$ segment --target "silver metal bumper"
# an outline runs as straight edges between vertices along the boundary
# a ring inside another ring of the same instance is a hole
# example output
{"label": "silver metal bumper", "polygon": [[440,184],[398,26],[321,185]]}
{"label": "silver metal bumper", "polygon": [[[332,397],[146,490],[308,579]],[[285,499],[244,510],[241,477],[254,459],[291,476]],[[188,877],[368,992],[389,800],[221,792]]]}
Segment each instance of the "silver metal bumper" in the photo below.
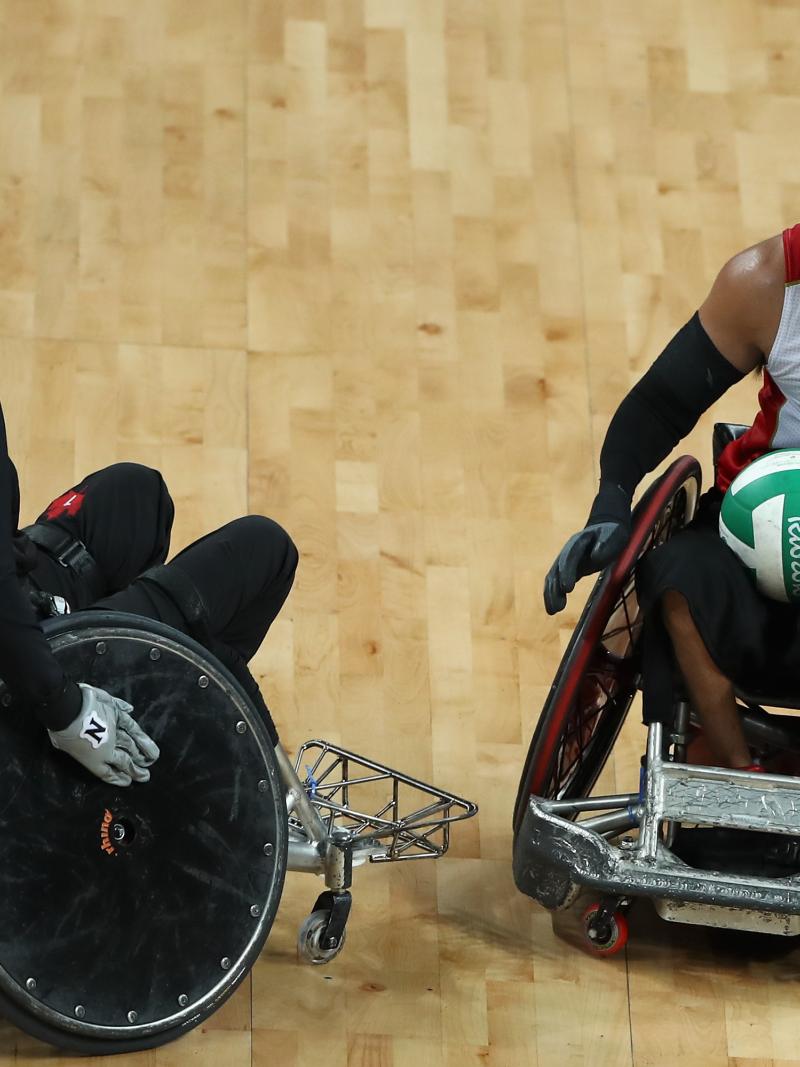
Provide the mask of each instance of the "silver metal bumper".
{"label": "silver metal bumper", "polygon": [[[655,724],[649,727],[647,771],[643,799],[639,812],[639,837],[614,845],[599,833],[555,813],[564,803],[532,797],[514,843],[514,875],[519,889],[552,909],[565,906],[575,884],[618,896],[644,896],[731,908],[800,915],[800,875],[771,878],[700,870],[687,865],[669,850],[660,827],[671,822],[703,827],[724,827],[800,836],[800,778],[732,771],[662,761],[662,726]],[[678,918],[677,909],[669,909],[671,918]]]}
{"label": "silver metal bumper", "polygon": [[725,906],[800,914],[800,880],[795,878],[779,879],[764,879],[701,871],[687,866],[661,844],[654,859],[614,846],[594,832],[547,812],[532,798],[515,842],[514,855],[515,879],[520,890],[538,899],[536,888],[548,868],[554,868],[569,881],[615,895],[660,897]]}
{"label": "silver metal bumper", "polygon": [[655,909],[662,919],[676,923],[755,932],[781,936],[800,936],[800,915],[796,915],[738,907],[724,907],[714,904],[701,904],[685,901],[671,900],[661,897],[654,900]]}

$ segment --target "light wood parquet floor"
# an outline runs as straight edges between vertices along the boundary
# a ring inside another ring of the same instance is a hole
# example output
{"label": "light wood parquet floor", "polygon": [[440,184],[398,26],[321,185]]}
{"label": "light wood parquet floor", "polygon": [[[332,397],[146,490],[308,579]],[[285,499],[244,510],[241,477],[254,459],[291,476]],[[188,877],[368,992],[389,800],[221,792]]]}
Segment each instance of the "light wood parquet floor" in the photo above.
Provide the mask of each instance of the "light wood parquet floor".
{"label": "light wood parquet floor", "polygon": [[[245,511],[268,513],[290,529],[303,556],[295,590],[254,663],[289,750],[310,736],[328,737],[479,801],[481,816],[458,830],[445,861],[358,871],[348,946],[329,970],[302,968],[294,957],[295,930],[319,888],[308,877],[291,876],[273,934],[249,981],[207,1025],[173,1046],[120,1061],[159,1067],[466,1067],[785,1067],[800,1063],[800,955],[671,927],[638,910],[627,956],[607,962],[585,958],[511,882],[511,807],[527,741],[586,592],[582,586],[560,618],[547,620],[541,605],[542,575],[565,538],[586,519],[603,432],[619,398],[696,306],[727,256],[800,218],[800,7],[795,0],[182,0],[0,0],[0,393],[23,486],[23,519],[90,468],[127,458],[162,468],[178,505],[174,547]],[[0,1064],[68,1063],[5,1025],[0,1031]],[[607,780],[629,786],[643,735],[633,715]],[[735,420],[753,416],[756,386],[747,380],[718,409]],[[709,466],[710,418],[685,445]]]}

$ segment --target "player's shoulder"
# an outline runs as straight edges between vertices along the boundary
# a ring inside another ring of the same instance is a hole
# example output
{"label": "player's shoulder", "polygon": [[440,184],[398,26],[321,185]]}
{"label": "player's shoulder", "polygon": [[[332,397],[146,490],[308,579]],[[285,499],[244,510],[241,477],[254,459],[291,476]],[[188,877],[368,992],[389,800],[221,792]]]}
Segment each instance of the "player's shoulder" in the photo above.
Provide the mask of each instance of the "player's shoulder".
{"label": "player's shoulder", "polygon": [[702,323],[719,350],[740,370],[745,373],[764,361],[771,350],[781,318],[785,286],[784,236],[780,234],[754,244],[731,257],[719,272],[709,293],[700,310]]}
{"label": "player's shoulder", "polygon": [[[784,234],[779,234],[761,241],[735,254],[724,264],[718,276],[718,281],[732,288],[738,296],[746,296],[748,292],[761,293],[766,289],[781,290],[786,282],[787,266]],[[800,254],[800,226],[795,227],[797,234],[797,249]]]}

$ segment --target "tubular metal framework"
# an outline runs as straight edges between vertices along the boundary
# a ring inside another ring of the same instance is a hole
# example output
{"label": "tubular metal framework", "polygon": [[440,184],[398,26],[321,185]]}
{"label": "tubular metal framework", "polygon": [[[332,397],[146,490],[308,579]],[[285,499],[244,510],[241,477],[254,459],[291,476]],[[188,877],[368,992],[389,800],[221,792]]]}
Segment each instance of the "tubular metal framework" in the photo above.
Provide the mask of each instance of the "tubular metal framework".
{"label": "tubular metal framework", "polygon": [[[784,877],[721,872],[689,866],[667,846],[671,836],[663,831],[674,824],[766,832],[778,835],[800,835],[800,778],[677,763],[663,759],[663,727],[658,723],[649,725],[646,772],[642,796],[623,795],[566,802],[530,797],[515,847],[515,875],[520,886],[534,884],[538,871],[555,869],[571,883],[619,896],[643,895],[655,898],[662,914],[673,921],[699,922],[784,933],[796,933],[796,922],[767,922],[765,913],[773,912],[785,916],[800,916],[800,878],[791,872]],[[569,815],[604,808],[614,814],[577,822],[570,820]],[[602,836],[603,829],[612,837],[638,824],[638,838],[626,837],[616,844]],[[737,910],[737,922],[723,921],[725,908]]]}
{"label": "tubular metal framework", "polygon": [[322,865],[309,868],[309,846],[321,857],[324,853],[324,842],[335,836],[340,849],[344,844],[352,850],[354,864],[365,861],[384,862],[442,857],[448,850],[451,824],[472,817],[478,810],[476,804],[325,741],[311,739],[299,748],[294,768],[283,753],[279,763],[287,789],[290,823],[289,869],[323,869]]}

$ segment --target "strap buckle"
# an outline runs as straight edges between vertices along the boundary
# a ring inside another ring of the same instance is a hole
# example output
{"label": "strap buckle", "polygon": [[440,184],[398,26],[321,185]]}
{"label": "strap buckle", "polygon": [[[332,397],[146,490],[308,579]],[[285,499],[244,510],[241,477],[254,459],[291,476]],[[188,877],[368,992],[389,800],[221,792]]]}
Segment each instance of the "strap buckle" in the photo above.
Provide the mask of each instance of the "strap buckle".
{"label": "strap buckle", "polygon": [[94,595],[99,595],[102,585],[99,569],[92,555],[84,543],[70,533],[56,526],[42,523],[36,523],[23,529],[23,533],[61,566],[72,571],[77,576],[87,579],[92,586],[98,587]]}
{"label": "strap buckle", "polygon": [[40,618],[48,618],[64,616],[71,614],[71,608],[66,599],[58,595],[43,591],[32,589],[30,593],[30,600]]}
{"label": "strap buckle", "polygon": [[62,566],[71,569],[79,574],[93,566],[94,561],[85,545],[82,541],[70,537],[66,546],[55,554],[56,561]]}

